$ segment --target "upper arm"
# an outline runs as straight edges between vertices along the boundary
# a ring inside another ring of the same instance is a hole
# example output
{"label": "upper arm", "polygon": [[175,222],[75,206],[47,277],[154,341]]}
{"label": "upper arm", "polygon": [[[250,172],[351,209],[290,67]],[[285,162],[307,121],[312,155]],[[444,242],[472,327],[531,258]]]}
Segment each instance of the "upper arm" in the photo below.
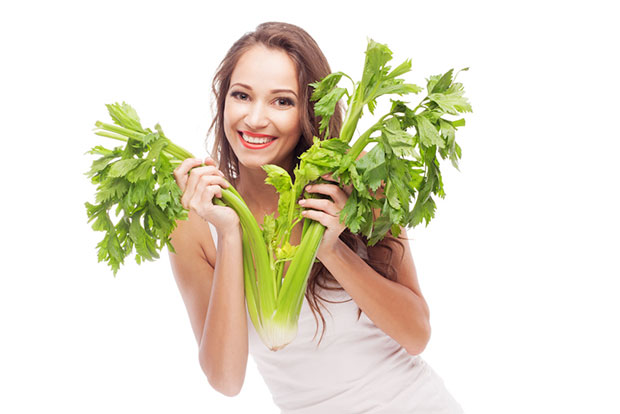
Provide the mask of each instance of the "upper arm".
{"label": "upper arm", "polygon": [[[402,249],[398,247],[394,248],[394,243],[389,243],[392,247],[392,255],[387,248],[379,245],[379,244],[368,248],[368,255],[373,261],[377,261],[385,263],[389,261],[390,265],[394,267],[396,278],[396,282],[408,288],[422,300],[427,318],[429,315],[429,309],[420,287],[407,233],[406,228],[400,226],[400,234],[396,239],[400,242]],[[383,197],[383,186],[376,191],[376,196],[380,198]],[[374,211],[375,218],[379,216],[381,210],[377,209]],[[391,231],[388,231],[387,235],[393,236]]]}
{"label": "upper arm", "polygon": [[[389,260],[390,264],[394,267],[396,278],[396,282],[406,287],[422,299],[424,300],[419,283],[413,257],[408,239],[406,233],[406,229],[401,227],[401,233],[396,239],[401,243],[402,249],[398,247],[394,247],[394,243],[390,243],[392,247],[392,255],[387,248],[377,245],[368,248],[368,256],[374,261],[386,262]],[[429,308],[426,306],[427,314]]]}
{"label": "upper arm", "polygon": [[175,280],[187,310],[191,325],[198,345],[201,339],[209,303],[213,279],[215,259],[215,249],[209,227],[206,222],[190,212],[188,220],[180,221],[171,236],[171,242],[175,251],[169,253],[170,261]]}

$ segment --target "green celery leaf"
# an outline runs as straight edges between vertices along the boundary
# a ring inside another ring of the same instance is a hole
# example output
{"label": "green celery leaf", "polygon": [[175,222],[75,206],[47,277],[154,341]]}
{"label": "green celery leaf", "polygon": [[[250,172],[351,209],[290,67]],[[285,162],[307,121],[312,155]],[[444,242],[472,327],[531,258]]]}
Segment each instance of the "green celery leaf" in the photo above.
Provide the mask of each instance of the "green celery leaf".
{"label": "green celery leaf", "polygon": [[371,235],[368,242],[370,246],[375,245],[379,240],[383,239],[386,234],[390,229],[392,224],[388,217],[382,215],[375,220]]}
{"label": "green celery leaf", "polygon": [[[430,94],[438,93],[442,93],[447,90],[451,83],[452,79],[453,69],[451,69],[441,76],[431,77],[431,79],[436,80],[428,90]],[[430,81],[429,84],[430,86]]]}
{"label": "green celery leaf", "polygon": [[446,142],[446,147],[440,151],[442,158],[448,157],[454,167],[458,170],[458,162],[460,158],[460,148],[458,152],[457,150],[458,144],[457,146],[455,139],[455,134],[456,130],[450,122],[441,119],[439,120],[440,126],[440,133],[444,138]]}
{"label": "green celery leaf", "polygon": [[278,193],[284,193],[290,191],[292,184],[291,178],[286,170],[276,165],[268,164],[261,167],[267,172],[267,177],[264,182],[275,187]]}
{"label": "green celery leaf", "polygon": [[428,96],[429,99],[434,102],[444,111],[452,115],[456,115],[465,112],[470,112],[473,110],[466,97],[463,96],[464,92],[463,84],[457,83],[453,83],[445,92],[439,93],[434,93]]}
{"label": "green celery leaf", "polygon": [[125,199],[130,205],[135,206],[142,206],[145,202],[154,198],[154,194],[153,189],[154,185],[154,181],[152,180],[141,180],[134,183],[130,188]]}
{"label": "green celery leaf", "polygon": [[130,171],[126,174],[126,178],[130,183],[135,183],[139,180],[145,180],[153,176],[153,166],[150,160],[139,160],[140,162],[138,166]]}
{"label": "green celery leaf", "polygon": [[341,216],[345,216],[345,225],[354,233],[358,233],[364,223],[363,215],[358,214],[358,208],[361,204],[361,200],[358,200],[356,192],[353,192],[348,199],[344,207],[341,212]]}
{"label": "green celery leaf", "polygon": [[123,250],[117,237],[115,232],[108,232],[104,240],[106,243],[105,249],[108,255],[108,258],[111,262],[113,269],[115,263],[118,270],[118,265],[123,263],[125,255]]}
{"label": "green celery leaf", "polygon": [[102,211],[98,214],[97,214],[95,222],[92,225],[92,229],[96,231],[106,231],[112,228],[113,224],[109,216],[107,211]]}
{"label": "green celery leaf", "polygon": [[385,159],[385,154],[381,144],[378,144],[356,161],[356,165],[359,174],[360,174],[365,185],[373,191],[376,191],[381,185],[387,174]]}
{"label": "green celery leaf", "polygon": [[325,131],[326,136],[330,135],[329,126],[329,122],[335,111],[336,106],[338,102],[344,95],[348,91],[344,88],[334,88],[320,99],[314,106],[315,114],[321,117],[319,128],[319,132],[321,135]]}
{"label": "green celery leaf", "polygon": [[364,97],[367,99],[370,95],[374,84],[378,82],[387,75],[386,64],[392,57],[392,52],[386,45],[378,43],[370,39],[365,52],[366,56],[362,78],[360,85],[364,93]]}
{"label": "green celery leaf", "polygon": [[380,96],[388,94],[406,95],[412,93],[417,94],[424,89],[414,84],[406,84],[402,79],[397,79],[390,82],[383,82],[379,88],[378,88],[376,96]]}
{"label": "green celery leaf", "polygon": [[264,215],[262,228],[264,241],[268,245],[272,245],[274,249],[273,243],[275,238],[276,230],[276,224],[275,213]]}
{"label": "green celery leaf", "polygon": [[112,164],[108,174],[109,177],[123,177],[127,175],[130,171],[137,167],[142,163],[141,159],[132,158],[128,159],[123,159],[116,162]]}
{"label": "green celery leaf", "polygon": [[328,151],[334,156],[335,156],[339,159],[346,154],[350,147],[348,144],[337,138],[333,138],[331,139],[327,139],[320,142],[320,147]]}
{"label": "green celery leaf", "polygon": [[162,239],[166,240],[174,228],[175,224],[174,220],[166,215],[164,211],[160,207],[153,203],[148,203],[147,208],[148,217],[149,216],[153,222],[152,233],[157,236],[158,239]]}
{"label": "green celery leaf", "polygon": [[96,202],[99,203],[105,202],[111,200],[117,200],[123,197],[129,190],[130,184],[126,179],[118,177],[120,178],[107,178],[101,182],[96,193]]}
{"label": "green celery leaf", "polygon": [[137,112],[129,105],[124,102],[122,103],[107,104],[106,106],[110,115],[114,122],[118,125],[132,130],[138,132],[144,132],[143,131]]}
{"label": "green celery leaf", "polygon": [[401,207],[398,191],[397,187],[390,181],[387,182],[385,189],[385,195],[390,205],[395,209],[400,209]]}
{"label": "green celery leaf", "polygon": [[155,194],[155,204],[163,210],[172,206],[175,201],[178,205],[181,195],[180,189],[174,180],[168,180],[162,183],[161,183]]}
{"label": "green celery leaf", "polygon": [[147,157],[149,159],[155,161],[159,159],[161,151],[168,145],[168,141],[158,136],[158,139],[157,139],[149,144],[150,146],[150,150]]}
{"label": "green celery leaf", "polygon": [[149,133],[145,135],[144,135],[141,142],[140,143],[140,147],[144,150],[146,150],[148,145],[149,146],[155,142],[161,140],[160,135],[159,133]]}
{"label": "green celery leaf", "polygon": [[435,126],[422,114],[415,117],[416,123],[418,133],[420,137],[420,141],[426,146],[429,147],[435,145],[441,148],[444,146],[444,142],[438,132]]}
{"label": "green celery leaf", "polygon": [[314,89],[311,97],[311,101],[318,101],[334,89],[337,85],[341,79],[344,73],[340,72],[335,72],[328,75],[321,80],[310,84],[310,86]]}
{"label": "green celery leaf", "polygon": [[395,78],[404,74],[410,71],[411,71],[412,63],[410,59],[407,59],[402,63],[391,71],[386,77],[387,78]]}
{"label": "green celery leaf", "polygon": [[409,226],[414,227],[419,224],[423,222],[427,225],[434,216],[436,207],[434,200],[430,197],[423,200],[421,196],[416,202],[416,203],[409,219]]}
{"label": "green celery leaf", "polygon": [[148,236],[144,229],[141,225],[140,218],[140,213],[138,213],[131,218],[131,223],[129,227],[129,236],[133,242],[137,253],[145,259],[151,259],[151,254],[147,246],[147,241]]}
{"label": "green celery leaf", "polygon": [[296,202],[296,198],[293,189],[292,179],[286,170],[276,165],[264,165],[262,168],[266,171],[268,176],[265,180],[266,183],[274,186],[279,195],[278,204],[278,217],[276,220],[276,234],[280,235],[287,231],[290,224],[290,220],[299,208]]}
{"label": "green celery leaf", "polygon": [[287,261],[291,260],[297,251],[300,245],[293,246],[287,241],[282,247],[277,247],[275,251],[276,257],[276,262]]}
{"label": "green celery leaf", "polygon": [[392,100],[392,107],[390,112],[394,114],[396,118],[401,122],[402,129],[406,130],[414,126],[415,126],[415,113],[412,109],[407,106],[407,103],[399,100]]}
{"label": "green celery leaf", "polygon": [[390,148],[390,149],[397,157],[409,157],[420,158],[420,157],[416,149],[416,141],[414,137],[402,129],[400,122],[397,117],[392,117],[385,122],[381,129],[383,145]]}
{"label": "green celery leaf", "polygon": [[299,197],[304,186],[308,183],[316,180],[323,175],[337,170],[342,163],[342,160],[349,148],[348,144],[337,138],[334,138],[321,141],[315,137],[313,145],[305,152],[300,157],[300,162],[294,171],[295,179],[295,198]]}
{"label": "green celery leaf", "polygon": [[114,161],[117,157],[116,155],[111,155],[107,156],[104,156],[96,160],[91,164],[91,168],[86,174],[88,177],[93,178],[92,182],[95,183],[99,181],[99,175],[110,163]]}

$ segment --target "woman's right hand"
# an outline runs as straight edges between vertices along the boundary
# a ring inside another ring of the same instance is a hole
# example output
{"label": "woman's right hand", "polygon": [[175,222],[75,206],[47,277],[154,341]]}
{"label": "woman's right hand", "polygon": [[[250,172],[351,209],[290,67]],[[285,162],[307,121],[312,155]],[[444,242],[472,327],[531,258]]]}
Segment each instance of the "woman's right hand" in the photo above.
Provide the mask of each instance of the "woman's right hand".
{"label": "woman's right hand", "polygon": [[181,200],[183,207],[194,212],[203,219],[213,224],[218,230],[224,232],[239,228],[239,218],[232,208],[213,204],[213,197],[222,198],[222,188],[227,188],[231,185],[226,181],[222,172],[218,170],[214,160],[208,157],[204,161],[196,158],[189,158],[183,161],[174,171],[175,180],[183,192]]}

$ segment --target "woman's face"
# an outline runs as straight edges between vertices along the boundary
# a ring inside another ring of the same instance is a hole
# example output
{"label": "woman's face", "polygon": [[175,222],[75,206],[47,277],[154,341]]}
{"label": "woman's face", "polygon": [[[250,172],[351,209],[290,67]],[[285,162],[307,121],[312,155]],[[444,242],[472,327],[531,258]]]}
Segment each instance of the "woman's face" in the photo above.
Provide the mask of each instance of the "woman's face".
{"label": "woman's face", "polygon": [[241,167],[256,169],[265,164],[276,164],[286,168],[292,168],[293,163],[292,156],[301,134],[299,106],[299,89],[295,64],[284,51],[256,44],[241,56],[232,73],[230,87],[226,96],[224,114],[224,128],[227,139],[238,159]]}

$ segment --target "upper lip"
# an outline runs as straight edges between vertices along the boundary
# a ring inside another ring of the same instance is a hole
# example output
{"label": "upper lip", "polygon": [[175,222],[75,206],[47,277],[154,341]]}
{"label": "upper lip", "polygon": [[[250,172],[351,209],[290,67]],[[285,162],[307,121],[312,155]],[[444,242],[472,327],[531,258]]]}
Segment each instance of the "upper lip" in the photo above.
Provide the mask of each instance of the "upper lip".
{"label": "upper lip", "polygon": [[248,131],[241,130],[243,131],[239,131],[243,134],[251,137],[262,138],[266,137],[269,138],[277,138],[274,136],[265,134],[255,133]]}

